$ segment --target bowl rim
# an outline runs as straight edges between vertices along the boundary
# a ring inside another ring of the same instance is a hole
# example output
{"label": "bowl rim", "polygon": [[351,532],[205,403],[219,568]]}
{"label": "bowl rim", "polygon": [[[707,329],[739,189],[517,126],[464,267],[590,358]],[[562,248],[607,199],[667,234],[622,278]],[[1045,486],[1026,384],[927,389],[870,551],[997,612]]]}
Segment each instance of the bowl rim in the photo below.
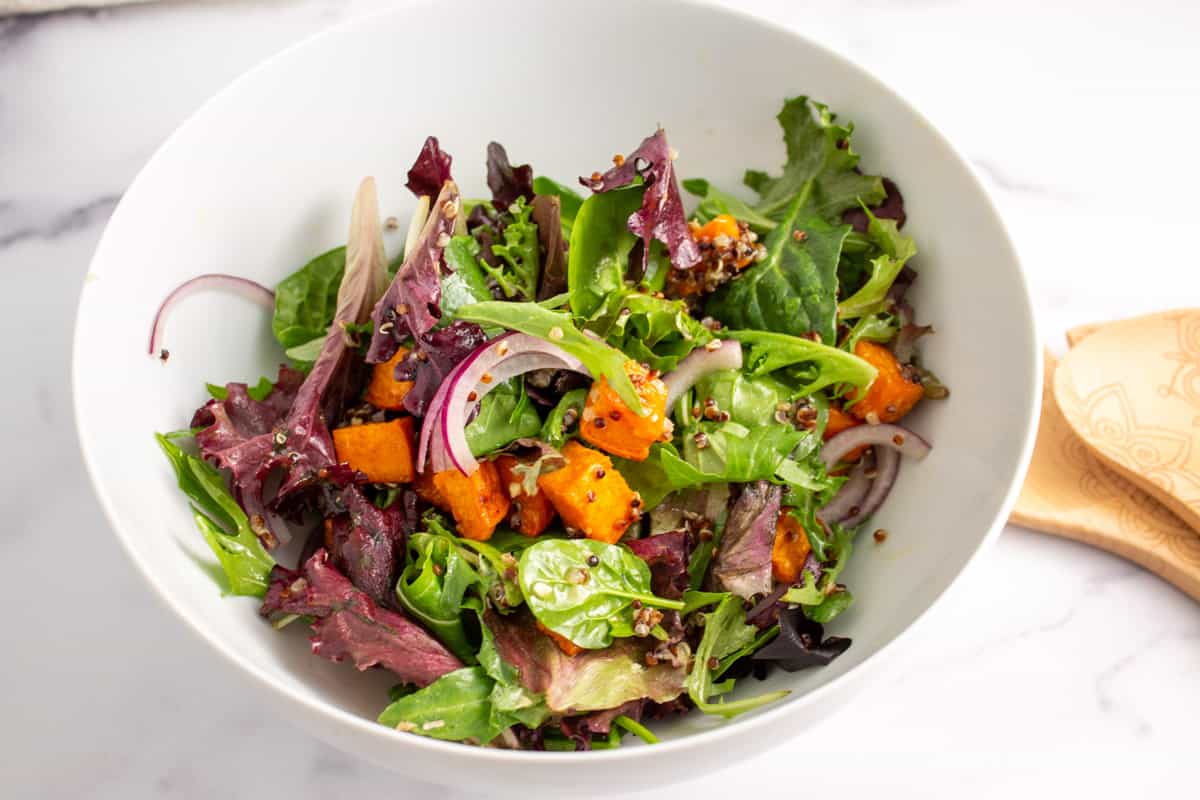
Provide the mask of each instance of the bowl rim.
{"label": "bowl rim", "polygon": [[[76,429],[85,468],[108,523],[131,561],[162,602],[186,623],[187,627],[230,663],[278,698],[368,736],[383,736],[399,745],[446,756],[493,762],[562,765],[650,759],[682,752],[699,745],[764,730],[833,694],[866,674],[897,649],[978,563],[981,555],[996,541],[1015,503],[1033,452],[1042,386],[1042,348],[1027,272],[992,195],[969,160],[900,92],[845,55],[791,27],[739,7],[716,4],[713,0],[654,0],[659,3],[726,16],[730,24],[760,26],[792,38],[897,101],[966,172],[1009,251],[1029,327],[1031,348],[1027,355],[1033,380],[1029,384],[1021,447],[1014,472],[990,527],[958,572],[915,618],[858,664],[828,682],[805,693],[764,708],[751,717],[733,720],[648,747],[579,752],[557,752],[465,747],[460,743],[403,734],[277,681],[267,671],[233,650],[220,637],[208,634],[174,598],[167,584],[137,555],[131,538],[127,535],[101,479],[102,472],[89,448],[87,430],[82,415],[80,341],[83,335],[81,322],[86,293],[78,301],[72,346],[71,381]],[[89,262],[88,276],[104,251],[113,223],[125,213],[126,201],[180,135],[214,104],[277,63],[319,40],[373,24],[378,18],[405,13],[412,7],[434,5],[437,0],[411,0],[401,5],[351,17],[311,34],[269,56],[234,78],[188,115],[156,149],[131,182],[111,216]]]}

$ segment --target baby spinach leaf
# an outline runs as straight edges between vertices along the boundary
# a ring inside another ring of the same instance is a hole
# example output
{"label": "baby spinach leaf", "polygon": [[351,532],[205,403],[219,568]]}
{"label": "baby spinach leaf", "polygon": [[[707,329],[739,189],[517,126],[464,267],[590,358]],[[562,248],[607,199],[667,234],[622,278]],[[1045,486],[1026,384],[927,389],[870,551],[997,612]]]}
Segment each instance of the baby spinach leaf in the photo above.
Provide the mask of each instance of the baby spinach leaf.
{"label": "baby spinach leaf", "polygon": [[444,320],[450,320],[457,309],[465,305],[493,299],[486,278],[478,260],[481,248],[478,242],[469,235],[453,236],[444,251],[444,257],[450,274],[442,276],[440,306]]}
{"label": "baby spinach leaf", "polygon": [[495,683],[480,665],[459,669],[442,676],[425,688],[402,697],[388,705],[377,719],[380,723],[396,729],[438,739],[452,741],[474,740],[480,743],[488,743],[504,730],[493,721],[490,697]]}
{"label": "baby spinach leaf", "polygon": [[876,368],[866,361],[843,350],[799,337],[759,330],[732,330],[724,334],[750,347],[743,368],[752,375],[763,375],[794,366],[809,367],[804,371],[794,371],[790,374],[798,395],[809,395],[824,387],[839,384],[849,384],[859,387],[869,386],[877,374]]}
{"label": "baby spinach leaf", "polygon": [[585,325],[586,329],[593,331],[634,360],[663,372],[668,372],[674,369],[682,358],[696,348],[704,345],[713,339],[713,333],[692,316],[682,300],[668,300],[631,289],[610,292],[601,306]]}
{"label": "baby spinach leaf", "polygon": [[569,241],[572,233],[572,229],[580,208],[584,201],[583,197],[572,189],[549,178],[539,176],[534,178],[533,188],[536,195],[547,196],[556,196],[560,198],[560,219],[564,238]]}
{"label": "baby spinach leaf", "polygon": [[863,175],[857,171],[859,157],[850,146],[853,124],[838,125],[827,106],[804,97],[787,99],[777,117],[783,131],[787,157],[781,176],[773,178],[762,172],[750,170],[745,173],[744,183],[761,195],[757,210],[765,216],[778,220],[786,219],[788,206],[800,198],[800,219],[818,217],[830,221],[839,221],[843,211],[862,203],[875,206],[887,198],[881,176]]}
{"label": "baby spinach leaf", "polygon": [[786,696],[790,692],[783,690],[735,701],[720,700],[716,702],[709,700],[715,695],[725,693],[732,685],[714,686],[714,662],[719,667],[721,659],[735,653],[754,642],[757,632],[755,627],[746,623],[741,598],[728,594],[717,606],[716,610],[706,615],[703,637],[696,650],[693,666],[685,682],[688,693],[695,705],[705,713],[731,718]]}
{"label": "baby spinach leaf", "polygon": [[655,596],[650,589],[650,570],[646,563],[626,548],[588,539],[540,541],[525,549],[520,558],[519,575],[521,590],[531,611],[544,626],[584,648],[600,649],[612,645],[613,637],[634,635],[634,615],[631,605],[635,599],[648,606],[679,610],[684,603]]}
{"label": "baby spinach leaf", "polygon": [[277,340],[285,349],[297,346],[319,338],[323,340],[336,312],[337,294],[344,274],[346,247],[338,247],[316,257],[280,282],[275,291],[275,309],[271,327]]}
{"label": "baby spinach leaf", "polygon": [[219,561],[234,594],[261,597],[269,586],[269,574],[275,563],[251,527],[247,515],[234,499],[217,469],[201,459],[186,453],[166,436],[155,434],[156,440],[173,467],[179,487],[192,501],[195,521],[201,533]]}
{"label": "baby spinach leaf", "polygon": [[907,261],[917,254],[914,239],[900,234],[895,220],[877,218],[865,205],[864,210],[869,220],[867,234],[878,254],[870,260],[871,270],[866,282],[851,296],[841,302],[839,312],[842,319],[860,317],[881,312],[887,310],[886,299],[889,290]]}
{"label": "baby spinach leaf", "polygon": [[472,454],[479,457],[496,452],[519,438],[537,436],[543,425],[524,388],[522,379],[518,377],[501,383],[482,399],[477,416],[466,427],[465,432]]}
{"label": "baby spinach leaf", "polygon": [[461,307],[456,314],[459,319],[486,325],[494,325],[540,338],[552,343],[579,359],[594,377],[604,376],[625,404],[639,414],[644,414],[640,399],[624,367],[627,359],[621,352],[602,342],[585,335],[574,325],[568,313],[549,310],[536,303],[489,301]]}
{"label": "baby spinach leaf", "polygon": [[715,188],[706,179],[689,179],[682,182],[683,189],[703,199],[695,210],[693,216],[703,224],[722,214],[727,214],[747,223],[750,227],[760,233],[766,233],[777,227],[778,223],[755,209],[747,203],[732,195]]}
{"label": "baby spinach leaf", "polygon": [[702,378],[695,386],[695,405],[703,407],[706,400],[712,400],[719,409],[731,415],[731,421],[751,428],[775,417],[779,405],[789,403],[797,393],[790,386],[768,374],[751,375],[739,370],[730,369],[712,372]]}
{"label": "baby spinach leaf", "polygon": [[537,226],[530,218],[533,209],[522,196],[507,210],[511,217],[502,231],[503,242],[491,245],[492,252],[496,257],[495,267],[484,260],[478,262],[480,267],[495,281],[507,299],[536,300],[540,267],[540,256]]}
{"label": "baby spinach leaf", "polygon": [[473,589],[482,593],[484,582],[450,536],[427,533],[417,533],[410,537],[408,545],[409,555],[408,561],[395,587],[396,596],[402,606],[426,627],[462,661],[469,664],[475,660],[475,651],[463,622],[463,603],[467,592]]}
{"label": "baby spinach leaf", "polygon": [[624,278],[629,265],[629,256],[639,238],[627,228],[629,217],[640,209],[644,193],[644,187],[635,186],[592,195],[582,202],[572,230],[568,256],[568,288],[572,313],[588,318],[596,312],[610,292],[624,287]]}
{"label": "baby spinach leaf", "polygon": [[[836,337],[837,300],[837,268],[843,239],[851,228],[847,225],[832,225],[817,217],[802,218],[798,216],[802,198],[797,198],[788,208],[779,225],[765,238],[766,257],[712,294],[706,305],[706,313],[722,321],[727,327],[777,332],[795,335],[817,333],[826,344],[833,344]],[[792,234],[801,229],[805,235],[798,241]]]}
{"label": "baby spinach leaf", "polygon": [[575,435],[578,429],[578,423],[587,395],[587,390],[582,388],[572,390],[563,395],[547,417],[541,429],[539,438],[553,447],[559,449],[564,445],[567,439]]}

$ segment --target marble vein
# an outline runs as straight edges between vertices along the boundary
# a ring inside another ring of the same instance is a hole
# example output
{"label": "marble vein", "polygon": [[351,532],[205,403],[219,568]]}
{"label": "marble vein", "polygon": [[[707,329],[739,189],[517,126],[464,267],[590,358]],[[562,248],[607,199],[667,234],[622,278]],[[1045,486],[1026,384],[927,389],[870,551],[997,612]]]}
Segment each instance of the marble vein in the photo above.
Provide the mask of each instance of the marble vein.
{"label": "marble vein", "polygon": [[[0,250],[30,240],[52,241],[61,237],[93,227],[107,221],[120,199],[121,194],[108,194],[66,210],[41,223],[20,227],[7,231],[0,232]],[[4,208],[11,208],[10,204]]]}

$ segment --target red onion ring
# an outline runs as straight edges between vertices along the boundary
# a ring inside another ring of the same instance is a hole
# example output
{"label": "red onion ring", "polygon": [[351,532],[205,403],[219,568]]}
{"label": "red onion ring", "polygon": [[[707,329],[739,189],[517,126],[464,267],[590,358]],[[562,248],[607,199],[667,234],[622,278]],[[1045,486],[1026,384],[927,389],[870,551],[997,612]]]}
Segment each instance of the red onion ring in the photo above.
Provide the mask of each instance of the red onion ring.
{"label": "red onion ring", "polygon": [[667,409],[672,408],[676,400],[704,376],[715,371],[725,369],[740,369],[743,364],[742,348],[739,342],[732,340],[714,340],[716,346],[710,349],[711,345],[696,349],[679,362],[675,370],[664,376],[663,380],[668,390]]}
{"label": "red onion ring", "polygon": [[872,451],[862,457],[836,495],[817,512],[817,516],[826,523],[836,523],[853,514],[857,514],[874,480],[867,475],[874,474],[875,458]]}
{"label": "red onion ring", "polygon": [[843,519],[839,523],[846,527],[855,527],[873,514],[884,502],[892,489],[900,468],[901,459],[898,451],[888,448],[879,448],[876,453],[876,477],[872,483],[869,490],[858,505],[857,513]]}
{"label": "red onion ring", "polygon": [[270,309],[274,309],[274,292],[260,284],[245,278],[227,274],[211,273],[194,277],[175,288],[162,302],[155,315],[149,340],[148,353],[153,356],[159,354],[162,341],[162,335],[168,318],[173,307],[194,293],[207,289],[229,289]]}
{"label": "red onion ring", "polygon": [[931,449],[930,444],[914,432],[902,426],[891,424],[865,424],[854,426],[830,438],[822,447],[821,456],[827,470],[831,469],[849,453],[859,447],[870,446],[893,449],[904,455],[920,460],[926,457]]}

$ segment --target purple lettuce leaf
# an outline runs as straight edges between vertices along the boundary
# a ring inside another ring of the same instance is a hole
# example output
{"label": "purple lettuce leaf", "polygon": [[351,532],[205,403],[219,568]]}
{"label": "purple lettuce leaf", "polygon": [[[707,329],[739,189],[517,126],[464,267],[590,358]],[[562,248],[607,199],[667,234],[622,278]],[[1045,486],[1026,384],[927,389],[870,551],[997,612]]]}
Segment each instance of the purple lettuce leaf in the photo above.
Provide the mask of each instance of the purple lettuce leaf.
{"label": "purple lettuce leaf", "polygon": [[579,716],[562,718],[558,726],[564,735],[575,741],[576,750],[589,750],[593,735],[607,736],[611,730],[613,722],[618,716],[625,716],[639,722],[646,702],[643,698],[622,704],[614,708],[602,710]]}
{"label": "purple lettuce leaf", "polygon": [[394,605],[392,591],[399,568],[403,562],[406,537],[416,530],[418,519],[415,493],[406,490],[389,508],[380,509],[367,499],[360,487],[352,485],[342,490],[340,499],[347,512],[330,519],[334,563],[347,574],[354,586],[362,590],[377,603],[388,606]]}
{"label": "purple lettuce leaf", "polygon": [[746,484],[730,510],[719,546],[711,568],[712,579],[718,588],[745,598],[770,592],[772,588],[771,557],[776,525],[779,516],[782,492],[780,487],[764,481]]}
{"label": "purple lettuce leaf", "polygon": [[406,185],[418,198],[422,196],[434,197],[438,195],[444,184],[451,176],[452,157],[440,149],[438,138],[429,135],[425,141],[413,165],[408,172]]}
{"label": "purple lettuce leaf", "polygon": [[561,199],[557,196],[537,195],[532,202],[532,218],[537,227],[542,259],[542,268],[537,295],[538,302],[567,291],[567,258],[568,244],[563,235],[561,220]]}
{"label": "purple lettuce leaf", "polygon": [[532,167],[528,164],[513,167],[510,162],[505,148],[497,142],[492,141],[487,145],[487,183],[492,193],[493,203],[497,210],[503,211],[523,196],[530,203],[534,199]]}
{"label": "purple lettuce leaf", "polygon": [[642,207],[629,218],[629,229],[643,240],[643,271],[649,260],[651,240],[656,239],[666,245],[673,267],[681,270],[688,269],[699,263],[701,255],[688,226],[673,165],[672,153],[664,132],[661,128],[640,144],[636,150],[602,175],[595,173],[589,178],[580,177],[580,183],[596,192],[606,191],[630,185],[638,175],[642,178],[646,186]]}
{"label": "purple lettuce leaf", "polygon": [[669,599],[679,599],[688,587],[689,579],[687,569],[690,546],[688,532],[684,530],[677,530],[627,542],[630,549],[649,565],[651,572],[652,590],[655,595]]}
{"label": "purple lettuce leaf", "polygon": [[[898,228],[902,227],[906,220],[906,215],[903,198],[896,184],[888,178],[884,177],[882,181],[886,196],[883,202],[879,205],[871,208],[872,213],[878,218],[895,220]],[[866,212],[860,207],[856,206],[845,211],[842,217],[842,221],[852,225],[853,229],[860,233],[866,233],[869,223],[869,218]]]}
{"label": "purple lettuce leaf", "polygon": [[423,416],[430,401],[440,385],[454,367],[486,340],[486,336],[482,328],[473,323],[457,320],[447,326],[434,330],[417,341],[410,354],[398,364],[394,373],[397,380],[414,382],[414,386],[406,395],[404,401],[405,409],[415,416]]}
{"label": "purple lettuce leaf", "polygon": [[272,571],[271,583],[259,613],[269,618],[292,614],[316,618],[310,640],[314,654],[336,661],[350,659],[360,671],[378,665],[390,670],[404,682],[424,687],[445,674],[461,667],[461,662],[425,630],[398,612],[380,607],[331,565],[326,550],[320,549],[296,572],[277,565]]}
{"label": "purple lettuce leaf", "polygon": [[492,633],[496,647],[502,659],[516,668],[523,686],[530,691],[543,694],[551,712],[567,714],[611,709],[628,702],[644,698],[663,703],[673,700],[682,693],[687,664],[674,665],[663,662],[647,667],[646,656],[653,643],[635,639],[619,639],[610,647],[600,650],[589,650],[574,656],[566,656],[552,640],[536,628],[533,620],[526,612],[503,616],[489,610],[485,615],[485,622]]}
{"label": "purple lettuce leaf", "polygon": [[753,661],[772,663],[789,672],[796,671],[810,667],[827,665],[847,650],[851,644],[851,639],[840,637],[825,637],[822,625],[807,618],[799,605],[781,611],[779,615],[780,634],[752,656]]}

